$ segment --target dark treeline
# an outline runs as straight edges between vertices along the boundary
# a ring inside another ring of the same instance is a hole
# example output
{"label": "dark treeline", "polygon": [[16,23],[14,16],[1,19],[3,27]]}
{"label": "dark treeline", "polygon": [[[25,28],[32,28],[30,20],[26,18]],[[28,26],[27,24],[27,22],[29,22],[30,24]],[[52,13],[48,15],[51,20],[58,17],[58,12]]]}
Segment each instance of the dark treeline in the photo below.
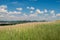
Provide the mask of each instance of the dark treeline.
{"label": "dark treeline", "polygon": [[23,23],[34,22],[46,22],[46,20],[36,21],[37,20],[29,21],[31,20],[27,21],[26,20],[22,21],[0,21],[0,26],[11,25],[19,24]]}

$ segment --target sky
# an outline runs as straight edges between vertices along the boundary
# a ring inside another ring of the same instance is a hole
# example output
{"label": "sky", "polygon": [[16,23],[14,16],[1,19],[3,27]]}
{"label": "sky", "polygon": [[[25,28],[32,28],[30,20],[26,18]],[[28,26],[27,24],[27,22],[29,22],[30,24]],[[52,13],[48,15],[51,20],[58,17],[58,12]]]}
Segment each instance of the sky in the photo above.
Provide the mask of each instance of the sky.
{"label": "sky", "polygon": [[7,21],[9,21],[14,20],[12,21],[19,20],[60,20],[60,0],[0,0],[0,22],[2,20]]}

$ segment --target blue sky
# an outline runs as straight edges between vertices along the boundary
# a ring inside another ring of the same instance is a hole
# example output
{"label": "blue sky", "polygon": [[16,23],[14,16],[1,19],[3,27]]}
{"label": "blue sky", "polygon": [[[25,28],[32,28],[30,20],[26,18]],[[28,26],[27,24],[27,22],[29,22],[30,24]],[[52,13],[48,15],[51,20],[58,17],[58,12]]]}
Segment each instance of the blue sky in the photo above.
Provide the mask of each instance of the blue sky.
{"label": "blue sky", "polygon": [[[55,20],[60,19],[60,0],[0,0],[0,20]],[[7,16],[7,17],[6,18],[6,16]]]}

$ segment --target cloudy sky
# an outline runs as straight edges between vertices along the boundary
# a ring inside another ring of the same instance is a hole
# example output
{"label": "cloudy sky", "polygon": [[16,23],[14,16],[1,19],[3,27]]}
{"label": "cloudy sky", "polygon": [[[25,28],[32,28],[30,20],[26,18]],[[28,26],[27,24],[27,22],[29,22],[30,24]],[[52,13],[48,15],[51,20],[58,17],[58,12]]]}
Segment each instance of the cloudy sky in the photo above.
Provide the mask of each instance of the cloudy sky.
{"label": "cloudy sky", "polygon": [[0,20],[59,20],[60,18],[60,0],[0,0]]}

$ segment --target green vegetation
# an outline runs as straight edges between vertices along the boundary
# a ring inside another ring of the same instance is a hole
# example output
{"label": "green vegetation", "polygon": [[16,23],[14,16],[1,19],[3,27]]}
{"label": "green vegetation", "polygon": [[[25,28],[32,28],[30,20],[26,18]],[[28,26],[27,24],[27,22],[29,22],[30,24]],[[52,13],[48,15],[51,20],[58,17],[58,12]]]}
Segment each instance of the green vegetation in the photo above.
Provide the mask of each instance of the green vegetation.
{"label": "green vegetation", "polygon": [[39,24],[34,25],[36,24],[33,25],[33,24],[30,25],[28,24],[24,25],[26,24],[22,25],[24,26],[18,25],[14,27],[4,27],[0,28],[0,40],[60,40],[60,22],[51,22],[53,23],[49,23],[43,24],[45,23]]}

